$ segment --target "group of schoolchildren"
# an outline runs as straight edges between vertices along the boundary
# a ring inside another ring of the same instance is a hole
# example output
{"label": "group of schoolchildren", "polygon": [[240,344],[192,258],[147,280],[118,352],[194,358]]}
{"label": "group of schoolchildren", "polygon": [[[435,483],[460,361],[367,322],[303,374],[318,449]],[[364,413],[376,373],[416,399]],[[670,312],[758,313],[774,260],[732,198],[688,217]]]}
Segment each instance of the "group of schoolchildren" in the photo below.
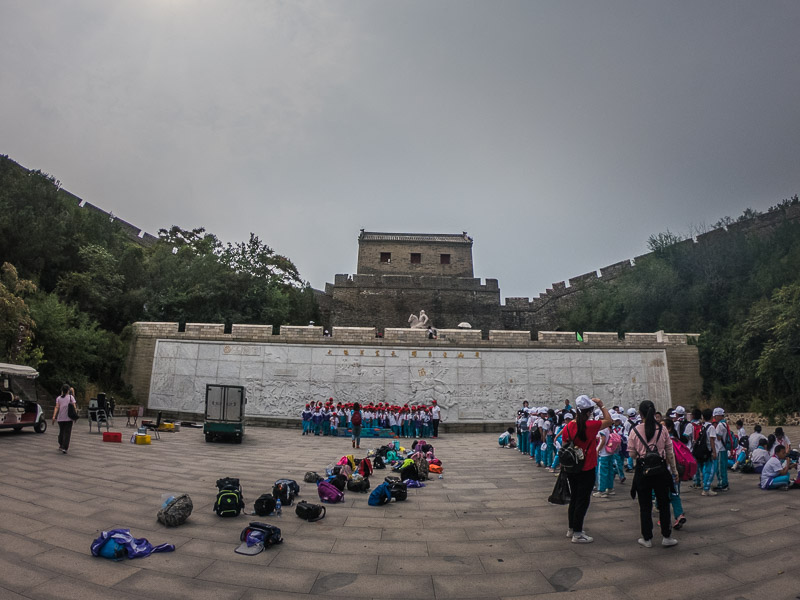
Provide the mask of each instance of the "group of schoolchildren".
{"label": "group of schoolchildren", "polygon": [[[431,406],[405,404],[404,406],[392,405],[380,402],[361,406],[362,428],[372,428],[391,429],[395,436],[405,438],[438,437],[438,425],[441,413],[436,401],[434,399]],[[307,404],[301,413],[302,423],[302,435],[345,436],[351,426],[355,403],[335,403],[330,397],[326,403],[320,402]]]}
{"label": "group of schoolchildren", "polygon": [[[644,427],[645,411],[615,406],[608,412],[598,400],[581,396],[575,410],[567,400],[563,409],[557,412],[547,407],[530,408],[526,400],[517,413],[515,440],[513,428],[508,428],[498,439],[500,447],[516,448],[538,466],[559,475],[559,449],[567,442],[574,443],[575,427],[569,425],[580,415],[583,422],[580,431],[595,430],[591,440],[586,440],[586,455],[591,457],[591,484],[583,501],[578,501],[577,513],[586,514],[590,497],[605,498],[615,495],[614,482],[624,483],[629,473],[641,473],[641,465],[635,465],[634,458],[645,459],[646,453],[658,447],[668,479],[647,492],[647,502],[661,494],[662,526],[664,546],[678,543],[671,535],[671,529],[681,529],[686,521],[680,495],[680,481],[692,481],[691,488],[700,490],[703,497],[729,491],[728,470],[760,473],[759,485],[763,489],[781,489],[800,488],[800,480],[795,484],[788,471],[797,468],[798,455],[780,426],[769,437],[762,434],[760,425],[756,425],[754,433],[748,436],[742,421],[737,421],[733,430],[727,422],[724,409],[695,409],[688,413],[682,405],[668,410],[666,419],[647,401],[652,420]],[[650,548],[652,523],[644,513],[650,514],[651,508],[642,509],[642,537],[638,543]],[[574,535],[573,542],[584,543],[593,539],[582,533],[583,516],[575,519],[581,530],[570,528],[569,537]],[[576,475],[568,475],[572,487],[582,487],[582,479]],[[641,500],[643,495],[642,482],[647,478],[633,478]],[[574,497],[570,505],[570,519],[573,524]],[[645,439],[645,430],[651,435]]]}

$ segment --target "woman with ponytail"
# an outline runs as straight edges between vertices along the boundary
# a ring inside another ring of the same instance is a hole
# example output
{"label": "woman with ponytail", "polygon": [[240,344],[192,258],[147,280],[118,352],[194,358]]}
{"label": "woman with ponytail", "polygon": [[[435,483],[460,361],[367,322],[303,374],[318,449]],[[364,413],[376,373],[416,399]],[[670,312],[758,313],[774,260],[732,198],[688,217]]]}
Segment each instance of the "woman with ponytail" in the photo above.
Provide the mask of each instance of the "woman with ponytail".
{"label": "woman with ponytail", "polygon": [[[569,522],[567,535],[573,543],[590,543],[594,540],[584,532],[584,520],[589,506],[594,485],[597,462],[597,453],[596,436],[600,430],[609,427],[612,423],[611,416],[601,400],[583,395],[576,399],[577,418],[569,422],[565,427],[562,433],[562,443],[571,442],[583,450],[584,458],[582,469],[579,473],[568,473],[567,477],[569,481],[571,495],[568,511]],[[601,408],[603,420],[589,420],[596,408]]]}
{"label": "woman with ponytail", "polygon": [[[679,542],[671,536],[670,494],[673,482],[679,480],[672,442],[667,428],[656,422],[654,404],[647,399],[640,404],[639,411],[643,421],[632,430],[628,440],[628,451],[637,463],[631,493],[632,497],[638,495],[640,514],[641,537],[637,543],[647,548],[652,547],[653,530],[652,515],[652,499],[655,494],[660,520],[663,546],[674,546]],[[657,461],[656,453],[661,461]]]}

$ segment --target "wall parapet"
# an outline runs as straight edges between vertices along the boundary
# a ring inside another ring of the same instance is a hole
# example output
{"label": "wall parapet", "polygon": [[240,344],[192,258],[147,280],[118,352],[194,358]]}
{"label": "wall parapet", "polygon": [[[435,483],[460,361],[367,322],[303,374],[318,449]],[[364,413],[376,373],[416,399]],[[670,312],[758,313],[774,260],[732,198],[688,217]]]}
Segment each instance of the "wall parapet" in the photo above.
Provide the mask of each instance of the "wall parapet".
{"label": "wall parapet", "polygon": [[437,334],[438,340],[445,340],[455,344],[472,343],[482,341],[482,334],[481,330],[465,329],[438,329]]}
{"label": "wall parapet", "polygon": [[375,327],[346,327],[334,326],[331,333],[331,337],[338,342],[373,342],[376,338],[376,333],[377,331]]}
{"label": "wall parapet", "polygon": [[427,341],[427,330],[423,329],[399,328],[386,328],[384,331],[384,339],[388,342],[404,342],[423,343]]}
{"label": "wall parapet", "polygon": [[473,290],[491,292],[499,292],[499,284],[497,279],[488,278],[484,280],[480,278],[439,276],[434,275],[352,274],[335,274],[333,286],[326,283],[326,292],[336,287],[343,288],[375,288],[380,289],[384,288],[419,289]]}

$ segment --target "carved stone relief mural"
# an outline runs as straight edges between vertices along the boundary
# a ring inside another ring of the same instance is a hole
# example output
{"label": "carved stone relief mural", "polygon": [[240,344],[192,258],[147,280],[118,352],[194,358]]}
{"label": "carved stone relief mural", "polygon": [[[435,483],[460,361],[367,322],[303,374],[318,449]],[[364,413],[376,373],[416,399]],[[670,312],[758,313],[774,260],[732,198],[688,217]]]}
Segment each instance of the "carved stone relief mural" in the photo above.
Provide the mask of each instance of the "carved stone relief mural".
{"label": "carved stone relief mural", "polygon": [[447,421],[507,421],[525,399],[533,406],[562,407],[565,400],[584,393],[602,398],[609,404],[635,406],[647,397],[662,411],[670,405],[669,381],[664,350],[643,350],[455,349],[416,350],[407,348],[319,347],[307,345],[206,342],[182,340],[158,340],[155,348],[149,408],[197,413],[203,413],[205,385],[212,383],[246,386],[248,416],[298,417],[305,403],[333,398],[337,402],[429,404],[436,399]]}

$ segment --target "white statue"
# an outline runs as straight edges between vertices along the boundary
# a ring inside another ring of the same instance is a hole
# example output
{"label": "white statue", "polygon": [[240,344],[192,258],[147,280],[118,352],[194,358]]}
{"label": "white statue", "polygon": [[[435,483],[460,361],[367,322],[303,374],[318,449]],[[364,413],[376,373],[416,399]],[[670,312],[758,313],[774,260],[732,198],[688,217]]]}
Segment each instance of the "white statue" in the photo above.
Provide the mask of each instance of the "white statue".
{"label": "white statue", "polygon": [[413,314],[411,314],[408,320],[411,328],[418,329],[425,329],[428,327],[428,323],[429,319],[424,310],[420,310],[419,317]]}

